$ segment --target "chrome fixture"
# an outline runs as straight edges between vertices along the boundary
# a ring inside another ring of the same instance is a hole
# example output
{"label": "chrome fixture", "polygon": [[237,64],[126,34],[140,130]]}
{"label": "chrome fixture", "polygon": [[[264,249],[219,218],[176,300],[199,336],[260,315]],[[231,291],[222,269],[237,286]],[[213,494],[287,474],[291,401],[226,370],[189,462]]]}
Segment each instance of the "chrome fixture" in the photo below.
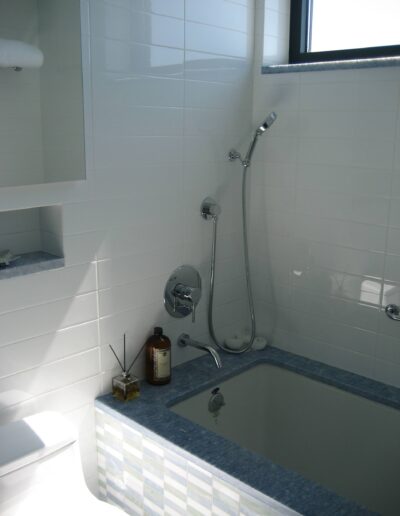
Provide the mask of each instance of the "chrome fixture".
{"label": "chrome fixture", "polygon": [[275,112],[271,112],[257,130],[258,134],[261,134],[271,127],[274,122],[276,121],[277,117],[276,113]]}
{"label": "chrome fixture", "polygon": [[394,304],[388,304],[385,308],[385,312],[387,316],[393,320],[398,321],[400,321],[400,309],[398,305]]}
{"label": "chrome fixture", "polygon": [[235,149],[231,149],[228,154],[228,159],[231,161],[239,160],[244,168],[248,168],[251,163],[251,159],[259,136],[261,136],[266,130],[270,128],[277,118],[276,112],[271,112],[262,123],[256,130],[254,134],[253,139],[250,144],[244,160],[240,153]]}
{"label": "chrome fixture", "polygon": [[220,208],[213,210],[213,216],[204,216],[203,211],[203,206],[208,205],[211,199],[207,197],[202,204],[202,214],[204,218],[208,220],[212,219],[213,223],[212,258],[211,258],[209,296],[208,313],[208,321],[209,331],[213,341],[219,348],[229,353],[238,354],[248,351],[252,347],[256,334],[256,326],[254,305],[250,273],[248,242],[246,197],[247,195],[247,171],[250,166],[253,153],[259,136],[263,134],[276,121],[277,117],[276,112],[271,112],[256,130],[245,157],[243,160],[241,155],[237,150],[233,149],[229,152],[228,157],[230,161],[239,160],[242,166],[242,227],[244,247],[244,253],[245,271],[248,301],[251,320],[251,336],[249,342],[240,349],[236,350],[231,349],[218,342],[213,325],[213,306],[215,275],[216,250],[217,228],[218,216],[220,212]]}
{"label": "chrome fixture", "polygon": [[209,220],[217,218],[221,212],[221,209],[219,205],[212,198],[208,197],[203,200],[203,201],[201,205],[201,213],[202,217],[206,220]]}
{"label": "chrome fixture", "polygon": [[220,391],[220,387],[216,387],[218,388],[214,388],[211,392],[211,395],[208,402],[208,411],[213,414],[213,415],[218,416],[221,408],[226,405],[226,403],[223,395]]}
{"label": "chrome fixture", "polygon": [[170,315],[176,318],[182,318],[192,314],[192,322],[195,322],[196,307],[201,297],[201,279],[199,274],[192,266],[184,265],[174,271],[168,280],[164,292],[164,304],[166,309]]}
{"label": "chrome fixture", "polygon": [[214,361],[216,366],[218,369],[222,368],[222,363],[220,357],[218,353],[215,349],[210,346],[201,343],[190,338],[189,334],[182,333],[178,338],[177,342],[178,346],[182,347],[186,347],[188,346],[208,352],[212,357]]}

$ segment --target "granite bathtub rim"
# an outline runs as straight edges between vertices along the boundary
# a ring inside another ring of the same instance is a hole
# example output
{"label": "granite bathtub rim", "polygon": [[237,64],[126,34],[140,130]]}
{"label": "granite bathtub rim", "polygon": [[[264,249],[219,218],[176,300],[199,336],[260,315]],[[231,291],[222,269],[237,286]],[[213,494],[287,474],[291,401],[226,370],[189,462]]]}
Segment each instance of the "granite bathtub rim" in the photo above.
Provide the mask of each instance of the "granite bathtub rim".
{"label": "granite bathtub rim", "polygon": [[172,412],[169,407],[202,391],[216,385],[253,367],[264,363],[283,368],[310,378],[396,409],[400,410],[400,389],[318,362],[275,348],[269,347],[265,350],[251,352],[241,356],[222,354],[224,367],[220,370],[216,370],[209,357],[204,356],[173,368],[173,380],[167,386],[159,387],[142,383],[140,398],[131,403],[121,403],[114,399],[111,394],[102,396],[96,400],[96,406],[129,425],[133,421],[155,436],[159,437],[220,471],[266,496],[302,514],[316,515],[321,514],[364,515],[373,513],[353,502],[347,500],[334,492],[232,442]]}

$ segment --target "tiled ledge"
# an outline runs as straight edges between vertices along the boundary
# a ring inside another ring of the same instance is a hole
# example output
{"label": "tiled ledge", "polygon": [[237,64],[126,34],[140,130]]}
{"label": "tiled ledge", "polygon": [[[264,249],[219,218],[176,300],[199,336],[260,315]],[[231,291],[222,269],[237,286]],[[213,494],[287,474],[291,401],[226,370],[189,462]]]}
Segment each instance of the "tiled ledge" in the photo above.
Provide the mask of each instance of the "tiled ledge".
{"label": "tiled ledge", "polygon": [[302,72],[324,71],[335,70],[358,69],[365,68],[391,67],[400,65],[400,57],[394,57],[390,58],[366,59],[355,60],[337,61],[297,64],[280,64],[263,66],[261,69],[262,74],[276,74]]}
{"label": "tiled ledge", "polygon": [[12,278],[43,271],[56,269],[64,267],[64,258],[56,256],[46,252],[40,251],[20,254],[19,258],[9,264],[8,266],[0,267],[0,280]]}
{"label": "tiled ledge", "polygon": [[161,387],[153,386],[143,383],[140,398],[130,403],[122,403],[117,401],[110,395],[103,396],[96,400],[97,407],[127,424],[133,421],[160,438],[164,444],[168,442],[195,456],[221,471],[260,492],[301,513],[332,515],[340,514],[353,515],[365,515],[370,513],[364,509],[296,473],[285,469],[179,416],[167,408],[260,363],[267,363],[285,368],[308,377],[375,401],[400,409],[400,390],[360,376],[274,348],[268,348],[264,351],[252,352],[239,356],[222,354],[223,366],[222,370],[217,370],[209,357],[205,356],[174,368],[172,381],[169,385]]}

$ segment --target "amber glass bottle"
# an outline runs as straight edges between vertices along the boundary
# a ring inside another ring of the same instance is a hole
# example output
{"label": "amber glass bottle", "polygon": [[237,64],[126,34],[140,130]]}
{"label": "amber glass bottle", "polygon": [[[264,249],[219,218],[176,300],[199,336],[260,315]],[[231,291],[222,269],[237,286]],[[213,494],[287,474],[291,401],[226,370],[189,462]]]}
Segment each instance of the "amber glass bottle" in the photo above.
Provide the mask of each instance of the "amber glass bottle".
{"label": "amber glass bottle", "polygon": [[150,384],[159,385],[163,385],[169,383],[171,378],[171,341],[164,335],[161,327],[154,327],[154,334],[147,339],[146,344],[146,379]]}

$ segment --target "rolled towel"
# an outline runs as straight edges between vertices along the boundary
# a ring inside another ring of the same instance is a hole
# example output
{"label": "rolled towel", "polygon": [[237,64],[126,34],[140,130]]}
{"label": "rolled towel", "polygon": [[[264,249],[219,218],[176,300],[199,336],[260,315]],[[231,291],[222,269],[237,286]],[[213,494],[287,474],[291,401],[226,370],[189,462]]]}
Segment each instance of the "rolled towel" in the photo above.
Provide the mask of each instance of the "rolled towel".
{"label": "rolled towel", "polygon": [[261,336],[259,336],[254,339],[254,341],[252,347],[253,350],[260,350],[264,349],[267,345],[268,344],[267,339]]}
{"label": "rolled towel", "polygon": [[[256,350],[261,350],[265,348],[267,346],[268,342],[266,338],[262,336],[256,336],[253,342],[252,347],[251,349]],[[247,327],[243,332],[241,336],[243,342],[247,344],[250,342],[251,336],[251,332]]]}
{"label": "rolled towel", "polygon": [[225,339],[225,345],[230,349],[234,350],[238,350],[242,348],[243,346],[243,341],[241,337],[242,336],[234,335]]}
{"label": "rolled towel", "polygon": [[20,41],[0,38],[0,68],[15,68],[19,69],[28,68],[39,68],[43,65],[44,57],[42,51],[38,48],[32,45]]}

